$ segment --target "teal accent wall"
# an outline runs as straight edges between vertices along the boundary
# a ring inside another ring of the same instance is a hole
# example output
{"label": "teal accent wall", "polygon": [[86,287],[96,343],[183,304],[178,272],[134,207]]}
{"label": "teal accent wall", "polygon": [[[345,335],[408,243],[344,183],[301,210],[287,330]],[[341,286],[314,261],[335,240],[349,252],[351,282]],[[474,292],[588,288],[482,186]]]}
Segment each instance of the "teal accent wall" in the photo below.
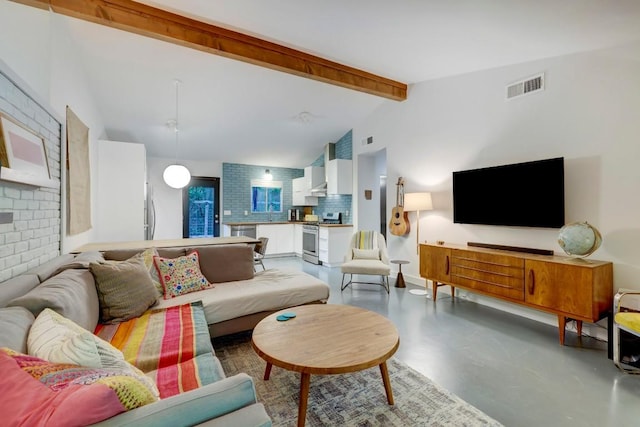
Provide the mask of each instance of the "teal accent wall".
{"label": "teal accent wall", "polygon": [[[257,222],[268,221],[270,215],[266,213],[251,213],[251,179],[263,179],[266,168],[270,170],[274,181],[282,181],[283,207],[283,212],[270,214],[272,221],[287,221],[287,211],[292,205],[292,179],[304,176],[304,169],[283,168],[229,163],[223,163],[222,178],[222,223],[231,222]],[[224,211],[231,211],[231,215],[224,215]],[[248,215],[243,215],[246,210]]]}
{"label": "teal accent wall", "polygon": [[[325,197],[319,197],[318,206],[313,208],[318,215],[321,215],[325,212],[342,212],[343,218],[343,223],[352,223],[352,195],[328,195]],[[347,159],[352,160],[352,131],[350,130],[336,142],[335,153],[337,159]],[[312,164],[312,166],[324,166],[324,151]],[[349,215],[345,215],[348,210]]]}
{"label": "teal accent wall", "polygon": [[[227,163],[223,163],[222,178],[222,223],[235,222],[257,222],[268,221],[269,217],[267,213],[251,213],[251,196],[250,187],[252,179],[263,179],[265,169],[269,169],[275,181],[283,181],[283,213],[271,213],[271,221],[287,221],[287,211],[292,205],[292,179],[304,176],[304,169],[285,168]],[[319,198],[318,205],[312,208],[315,213],[320,216],[325,212],[343,212],[343,223],[352,223],[352,195],[331,195]],[[336,158],[345,159],[352,159],[352,131],[349,131],[336,142]],[[311,165],[312,166],[324,166],[324,150]],[[224,215],[224,211],[231,211],[231,215]],[[243,215],[246,210],[249,215]],[[345,215],[348,210],[350,215]]]}

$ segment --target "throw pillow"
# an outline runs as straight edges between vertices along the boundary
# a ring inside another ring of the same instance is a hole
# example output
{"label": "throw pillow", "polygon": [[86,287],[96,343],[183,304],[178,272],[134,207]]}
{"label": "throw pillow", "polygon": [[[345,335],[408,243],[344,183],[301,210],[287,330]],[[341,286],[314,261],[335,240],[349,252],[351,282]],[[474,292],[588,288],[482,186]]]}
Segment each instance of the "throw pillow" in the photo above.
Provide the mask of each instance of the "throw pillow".
{"label": "throw pillow", "polygon": [[356,259],[368,259],[379,260],[380,258],[380,253],[379,249],[363,249],[353,248],[353,258]]}
{"label": "throw pillow", "polygon": [[98,296],[100,301],[101,318],[104,323],[115,323],[139,316],[156,303],[157,299],[157,292],[140,253],[128,260],[114,263],[90,263],[90,270],[95,279]]}
{"label": "throw pillow", "polygon": [[157,290],[158,296],[163,296],[163,288],[159,278],[157,270],[154,263],[154,257],[159,255],[156,248],[152,247],[147,249],[141,253],[144,263],[148,270],[152,281]]}
{"label": "throw pillow", "polygon": [[192,292],[198,291],[213,287],[214,285],[208,282],[200,270],[199,259],[199,255],[197,251],[193,251],[185,256],[174,258],[166,258],[155,256],[154,260],[164,291],[164,298],[168,299]]}
{"label": "throw pillow", "polygon": [[111,344],[50,309],[46,309],[41,312],[32,325],[27,338],[27,347],[29,355],[44,359],[53,363],[60,363],[73,364],[91,368],[110,368],[119,370],[140,378],[156,397],[160,396],[158,390],[154,383],[137,368],[126,361],[122,352]]}
{"label": "throw pillow", "polygon": [[68,364],[57,364],[16,352],[3,347],[0,351],[0,371],[3,377],[0,383],[0,411],[3,415],[3,423],[10,425],[41,425],[82,426],[92,424],[129,410],[157,401],[157,399],[145,384],[131,374],[114,369],[97,369]]}

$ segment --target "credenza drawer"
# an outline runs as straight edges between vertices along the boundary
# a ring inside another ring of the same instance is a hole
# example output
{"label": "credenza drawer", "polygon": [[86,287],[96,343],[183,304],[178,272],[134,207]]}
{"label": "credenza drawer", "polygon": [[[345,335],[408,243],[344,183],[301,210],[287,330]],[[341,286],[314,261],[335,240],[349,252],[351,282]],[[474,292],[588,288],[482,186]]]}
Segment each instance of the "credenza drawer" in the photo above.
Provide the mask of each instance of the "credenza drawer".
{"label": "credenza drawer", "polygon": [[457,250],[453,250],[451,264],[451,281],[459,286],[469,288],[487,293],[518,300],[524,300],[524,259],[513,257]]}

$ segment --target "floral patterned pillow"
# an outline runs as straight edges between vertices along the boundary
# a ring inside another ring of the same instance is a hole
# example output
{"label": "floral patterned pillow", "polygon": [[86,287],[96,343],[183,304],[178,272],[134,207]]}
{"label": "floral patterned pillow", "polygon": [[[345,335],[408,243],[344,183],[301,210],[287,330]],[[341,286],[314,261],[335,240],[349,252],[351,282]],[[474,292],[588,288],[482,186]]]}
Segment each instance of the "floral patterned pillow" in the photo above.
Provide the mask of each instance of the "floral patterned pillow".
{"label": "floral patterned pillow", "polygon": [[154,261],[164,292],[164,299],[170,299],[185,294],[210,288],[215,285],[209,283],[200,270],[199,259],[199,255],[197,251],[193,251],[185,256],[174,258],[165,258],[158,256],[154,256]]}

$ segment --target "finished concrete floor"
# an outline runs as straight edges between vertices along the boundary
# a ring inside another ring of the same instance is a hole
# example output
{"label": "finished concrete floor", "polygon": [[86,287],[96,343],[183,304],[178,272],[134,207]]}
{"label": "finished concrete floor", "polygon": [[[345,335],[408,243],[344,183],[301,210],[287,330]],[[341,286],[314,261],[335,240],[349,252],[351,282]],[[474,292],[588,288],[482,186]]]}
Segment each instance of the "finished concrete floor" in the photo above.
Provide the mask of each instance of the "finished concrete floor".
{"label": "finished concrete floor", "polygon": [[400,346],[395,357],[507,426],[640,426],[640,376],[621,373],[607,357],[607,343],[585,336],[580,338],[568,331],[564,347],[558,344],[558,328],[459,298],[452,299],[446,294],[438,294],[438,302],[408,293],[410,289],[419,289],[408,283],[406,288],[395,288],[393,277],[389,296],[381,287],[369,285],[355,285],[340,292],[341,269],[313,265],[295,257],[287,258],[269,258],[264,261],[266,268],[290,267],[300,269],[332,285],[329,303],[353,305],[371,310],[390,318],[400,333]]}

